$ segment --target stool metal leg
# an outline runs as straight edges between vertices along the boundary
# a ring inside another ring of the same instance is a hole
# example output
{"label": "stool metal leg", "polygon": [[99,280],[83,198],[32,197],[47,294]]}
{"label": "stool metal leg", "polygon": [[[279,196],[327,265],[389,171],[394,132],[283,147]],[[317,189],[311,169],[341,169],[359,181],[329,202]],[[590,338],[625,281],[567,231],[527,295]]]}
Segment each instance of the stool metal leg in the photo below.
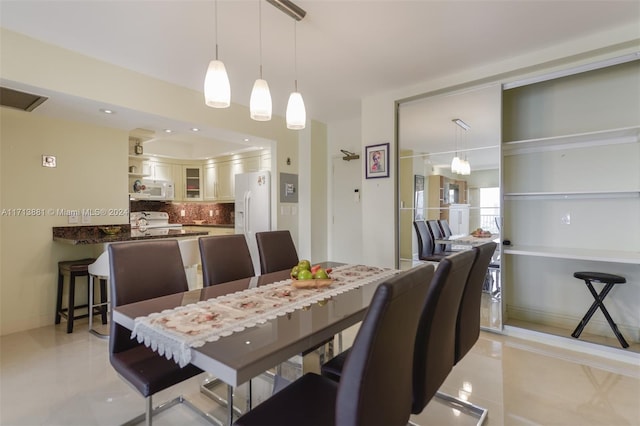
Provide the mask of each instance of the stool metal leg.
{"label": "stool metal leg", "polygon": [[598,295],[590,280],[585,280],[587,286],[590,292],[595,299],[591,306],[574,331],[571,335],[575,338],[579,337],[588,322],[599,307],[622,347],[626,349],[629,345],[624,338],[603,303],[603,301],[615,284],[611,283],[606,284],[602,291]]}

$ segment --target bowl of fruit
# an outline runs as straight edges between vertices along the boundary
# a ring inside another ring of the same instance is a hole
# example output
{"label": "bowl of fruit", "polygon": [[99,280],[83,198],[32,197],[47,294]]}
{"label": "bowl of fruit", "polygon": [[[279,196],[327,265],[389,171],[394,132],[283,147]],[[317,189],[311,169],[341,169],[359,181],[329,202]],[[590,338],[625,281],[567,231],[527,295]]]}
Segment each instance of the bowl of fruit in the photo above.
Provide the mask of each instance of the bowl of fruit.
{"label": "bowl of fruit", "polygon": [[484,230],[482,228],[478,228],[471,233],[471,234],[473,237],[482,238],[487,238],[492,237],[492,233],[490,231]]}
{"label": "bowl of fruit", "polygon": [[320,288],[330,286],[333,281],[330,277],[331,268],[322,268],[321,265],[316,265],[312,266],[310,260],[303,259],[295,266],[291,270],[292,285],[297,288]]}

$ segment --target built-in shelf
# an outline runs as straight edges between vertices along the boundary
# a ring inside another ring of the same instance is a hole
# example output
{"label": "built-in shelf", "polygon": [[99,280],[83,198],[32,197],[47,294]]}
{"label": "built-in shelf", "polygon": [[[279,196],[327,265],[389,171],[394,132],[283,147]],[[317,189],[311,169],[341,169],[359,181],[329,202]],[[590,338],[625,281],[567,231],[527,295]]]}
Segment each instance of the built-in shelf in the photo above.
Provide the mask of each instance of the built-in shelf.
{"label": "built-in shelf", "polygon": [[634,264],[640,264],[640,251],[633,252],[629,251],[607,250],[603,250],[576,248],[564,248],[540,246],[529,246],[523,245],[515,246],[503,246],[503,254],[546,257],[604,262],[610,262]]}
{"label": "built-in shelf", "polygon": [[640,135],[640,126],[629,127],[600,131],[558,136],[506,142],[502,143],[502,150],[504,155],[513,155],[562,149],[573,148],[581,148],[591,146],[598,146],[628,143],[638,143]]}
{"label": "built-in shelf", "polygon": [[526,200],[545,200],[564,199],[568,200],[585,199],[638,198],[640,197],[640,189],[628,191],[624,190],[604,191],[579,191],[557,192],[513,192],[504,194],[504,199],[507,200],[519,199]]}
{"label": "built-in shelf", "polygon": [[149,160],[151,157],[143,155],[128,155],[129,159],[140,160],[142,161]]}
{"label": "built-in shelf", "polygon": [[133,173],[129,172],[128,174],[129,178],[144,178],[149,176],[150,175],[139,173]]}

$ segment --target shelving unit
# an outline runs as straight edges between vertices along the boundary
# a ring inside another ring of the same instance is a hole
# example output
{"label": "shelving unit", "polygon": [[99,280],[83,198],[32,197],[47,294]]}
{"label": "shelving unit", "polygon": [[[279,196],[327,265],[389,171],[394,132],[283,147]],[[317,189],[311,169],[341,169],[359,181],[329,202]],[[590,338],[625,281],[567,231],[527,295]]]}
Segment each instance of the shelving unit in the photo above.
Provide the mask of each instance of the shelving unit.
{"label": "shelving unit", "polygon": [[[628,284],[615,289],[605,303],[625,336],[636,342],[640,341],[640,191],[640,92],[636,84],[640,75],[640,61],[538,84],[503,94],[504,102],[502,157],[503,239],[510,240],[511,245],[502,247],[502,261],[506,324],[512,319],[517,323],[550,326],[557,330],[565,330],[567,338],[593,300],[584,287],[572,274],[577,271],[598,271],[626,276]],[[594,335],[610,336],[611,332],[604,319],[596,315],[587,326]],[[538,138],[525,138],[533,134],[546,135]],[[598,129],[592,131],[579,133],[580,129]],[[593,101],[587,108],[583,99]]]}

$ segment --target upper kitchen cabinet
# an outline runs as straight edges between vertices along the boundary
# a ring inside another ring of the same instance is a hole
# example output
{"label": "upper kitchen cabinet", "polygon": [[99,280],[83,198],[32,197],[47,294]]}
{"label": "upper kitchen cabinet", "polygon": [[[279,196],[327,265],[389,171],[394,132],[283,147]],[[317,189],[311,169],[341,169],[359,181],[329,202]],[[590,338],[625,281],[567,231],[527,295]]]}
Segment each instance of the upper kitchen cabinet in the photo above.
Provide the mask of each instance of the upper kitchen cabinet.
{"label": "upper kitchen cabinet", "polygon": [[[585,71],[568,72],[566,76],[537,82],[506,85],[503,91],[503,140],[502,144],[503,220],[502,234],[511,244],[503,248],[502,271],[505,290],[507,323],[533,329],[544,329],[568,337],[593,301],[583,283],[573,277],[574,272],[587,270],[622,275],[631,283],[640,283],[640,75],[640,59]],[[607,307],[625,337],[637,343],[640,324],[640,291],[637,285],[616,286],[608,300]],[[612,338],[612,346],[617,346],[617,342],[604,318],[594,317],[589,323],[583,336],[592,335],[601,341]]]}
{"label": "upper kitchen cabinet", "polygon": [[184,189],[184,194],[183,199],[186,201],[203,201],[203,170],[202,166],[185,165],[183,167]]}

